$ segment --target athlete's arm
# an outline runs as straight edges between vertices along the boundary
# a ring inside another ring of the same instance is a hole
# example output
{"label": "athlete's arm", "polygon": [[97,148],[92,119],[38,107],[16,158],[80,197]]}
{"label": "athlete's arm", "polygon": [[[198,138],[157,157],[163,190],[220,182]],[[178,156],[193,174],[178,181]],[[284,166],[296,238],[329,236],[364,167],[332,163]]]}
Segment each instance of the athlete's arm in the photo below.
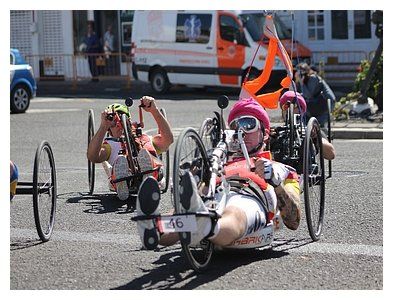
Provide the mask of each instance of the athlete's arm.
{"label": "athlete's arm", "polygon": [[111,125],[111,121],[107,120],[106,117],[107,114],[104,110],[101,114],[101,124],[99,128],[95,134],[92,138],[88,146],[87,153],[87,157],[91,162],[96,163],[100,163],[106,160],[108,156],[108,155],[107,151],[105,147],[102,147],[102,143],[104,139],[106,133],[110,127]]}
{"label": "athlete's arm", "polygon": [[151,113],[157,124],[160,133],[152,137],[154,146],[158,148],[158,151],[165,152],[173,142],[174,140],[172,132],[170,126],[168,122],[162,115],[158,109],[155,102],[154,98],[147,96],[141,98],[141,103],[145,105],[144,110]]}

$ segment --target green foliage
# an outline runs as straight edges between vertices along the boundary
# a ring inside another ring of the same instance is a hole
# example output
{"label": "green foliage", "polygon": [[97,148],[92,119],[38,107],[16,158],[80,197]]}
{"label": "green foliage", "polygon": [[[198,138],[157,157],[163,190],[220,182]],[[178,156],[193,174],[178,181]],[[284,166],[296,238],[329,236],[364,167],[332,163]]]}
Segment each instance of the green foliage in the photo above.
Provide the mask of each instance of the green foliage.
{"label": "green foliage", "polygon": [[[358,101],[360,97],[360,90],[363,82],[366,78],[368,72],[370,68],[371,62],[367,60],[361,61],[360,70],[355,80],[353,92],[350,93],[345,96],[340,98],[340,100],[336,102],[335,106],[332,111],[333,117],[336,120],[349,119],[349,110],[351,103]],[[376,70],[372,78],[368,89],[366,92],[367,96],[375,100],[377,95],[378,88],[383,82],[383,56],[382,54],[376,66]]]}
{"label": "green foliage", "polygon": [[[376,70],[372,78],[368,89],[366,92],[367,96],[373,99],[377,98],[376,97],[378,88],[381,83],[382,85],[383,79],[383,56],[382,54],[376,66]],[[366,78],[368,72],[370,68],[371,62],[367,60],[362,60],[361,63],[360,67],[360,71],[357,75],[354,86],[354,92],[360,91],[362,83]]]}

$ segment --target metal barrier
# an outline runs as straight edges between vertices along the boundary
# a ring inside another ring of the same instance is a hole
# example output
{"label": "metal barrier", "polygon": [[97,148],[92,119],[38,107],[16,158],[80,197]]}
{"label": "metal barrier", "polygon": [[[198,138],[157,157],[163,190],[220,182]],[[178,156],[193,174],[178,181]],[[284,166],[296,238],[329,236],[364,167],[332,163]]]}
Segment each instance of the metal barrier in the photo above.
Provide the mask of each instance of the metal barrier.
{"label": "metal barrier", "polygon": [[362,60],[369,58],[369,54],[364,51],[314,51],[312,54],[312,59],[313,63],[319,65],[319,69],[321,76],[322,76],[331,83],[338,84],[351,85],[354,81],[358,72],[358,69]]}
{"label": "metal barrier", "polygon": [[74,88],[79,80],[90,79],[93,81],[97,81],[100,79],[126,79],[128,89],[130,87],[131,79],[131,56],[121,53],[81,53],[76,55],[68,54],[27,55],[26,60],[33,68],[35,77],[41,80],[72,80]]}

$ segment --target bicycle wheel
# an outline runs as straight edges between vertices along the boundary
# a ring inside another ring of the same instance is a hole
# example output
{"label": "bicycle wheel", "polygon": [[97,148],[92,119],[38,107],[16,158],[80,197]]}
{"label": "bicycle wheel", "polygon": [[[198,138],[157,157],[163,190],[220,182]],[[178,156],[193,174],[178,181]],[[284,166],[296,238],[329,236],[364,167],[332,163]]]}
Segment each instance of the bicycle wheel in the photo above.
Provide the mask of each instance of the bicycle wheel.
{"label": "bicycle wheel", "polygon": [[[94,191],[95,179],[95,163],[94,163],[89,160],[88,161],[88,174],[89,190],[89,194],[92,195]],[[90,109],[88,113],[88,144],[89,146],[91,140],[95,133],[94,113],[92,109]]]}
{"label": "bicycle wheel", "polygon": [[294,117],[294,104],[292,103],[290,103],[289,108],[287,111],[288,116],[287,116],[289,132],[289,145],[288,143],[289,151],[289,155],[291,159],[294,155],[294,144],[295,136]]}
{"label": "bicycle wheel", "polygon": [[303,162],[304,194],[304,200],[308,230],[313,241],[317,241],[320,238],[322,231],[324,215],[325,197],[325,168],[323,155],[322,140],[319,124],[317,120],[313,117],[309,121],[307,125],[306,134],[304,142]]}
{"label": "bicycle wheel", "polygon": [[198,133],[204,145],[206,150],[208,151],[212,149],[217,145],[217,140],[218,142],[217,135],[220,133],[216,132],[219,130],[215,124],[215,120],[211,118],[206,118],[203,122],[199,129]]}
{"label": "bicycle wheel", "polygon": [[[127,120],[127,116],[123,113],[121,116],[121,122],[123,129],[126,146],[128,154],[127,158],[129,165],[130,170],[132,174],[138,174],[140,169],[137,159],[138,154],[138,150],[133,134],[132,134],[130,122]],[[141,181],[142,183],[142,177],[136,177],[130,180],[129,187],[131,192],[136,192],[137,194]]]}
{"label": "bicycle wheel", "polygon": [[[210,165],[207,156],[205,148],[199,136],[195,130],[191,128],[185,128],[177,140],[174,157],[173,172],[173,192],[175,212],[180,214],[185,212],[180,203],[180,178],[185,172],[190,171],[194,174],[194,177],[199,177],[199,182],[208,178],[210,173],[209,168]],[[198,272],[205,270],[208,266],[212,257],[213,251],[213,245],[209,240],[204,240],[196,247],[189,246],[190,236],[190,232],[184,232],[179,234],[183,251],[189,263],[194,270]]]}
{"label": "bicycle wheel", "polygon": [[[159,158],[164,165],[163,164],[164,173],[164,177],[165,183],[162,187],[161,185],[161,193],[165,193],[168,189],[170,180],[170,157],[169,148],[168,150],[164,152],[159,155]],[[160,112],[166,120],[166,112],[164,108],[162,108],[161,107]]]}
{"label": "bicycle wheel", "polygon": [[33,206],[36,229],[39,236],[42,241],[45,242],[49,240],[53,231],[55,221],[55,217],[57,194],[57,186],[55,164],[52,150],[50,144],[46,141],[42,141],[36,151],[33,174]]}

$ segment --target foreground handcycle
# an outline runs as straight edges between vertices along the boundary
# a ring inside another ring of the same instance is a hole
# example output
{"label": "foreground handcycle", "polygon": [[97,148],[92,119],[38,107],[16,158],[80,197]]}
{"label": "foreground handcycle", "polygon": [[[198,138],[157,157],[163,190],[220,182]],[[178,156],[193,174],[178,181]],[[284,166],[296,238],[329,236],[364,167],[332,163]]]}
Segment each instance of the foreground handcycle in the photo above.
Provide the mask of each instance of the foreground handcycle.
{"label": "foreground handcycle", "polygon": [[[173,168],[173,198],[175,214],[171,215],[154,215],[133,217],[133,220],[153,219],[157,229],[162,233],[178,232],[183,252],[192,268],[199,272],[204,271],[209,266],[215,246],[210,240],[204,239],[197,245],[190,245],[191,233],[197,231],[196,218],[204,218],[219,219],[225,207],[232,182],[224,176],[224,170],[229,154],[235,152],[241,152],[247,163],[247,167],[251,169],[252,164],[243,139],[244,134],[242,130],[225,130],[222,121],[222,110],[220,114],[216,114],[217,120],[209,127],[205,126],[199,131],[204,133],[205,127],[209,134],[205,134],[210,146],[215,136],[219,136],[217,144],[207,150],[200,135],[192,128],[185,128],[177,139],[174,157]],[[225,247],[238,249],[251,248],[259,248],[271,245],[274,238],[274,232],[283,226],[278,212],[273,218],[269,219],[267,224],[252,236],[248,236],[246,240],[240,239]],[[205,186],[204,193],[199,193],[209,212],[196,213],[189,212],[183,208],[181,201],[182,188],[181,183],[183,176],[186,172],[190,172],[196,180],[198,187]],[[228,97],[219,97],[219,108],[224,109],[228,104]],[[313,184],[317,181],[310,178],[309,182]],[[219,128],[221,132],[213,132]],[[312,219],[307,218],[307,223]]]}
{"label": "foreground handcycle", "polygon": [[17,183],[16,195],[32,195],[33,199],[33,206],[36,229],[41,241],[46,242],[49,240],[52,234],[55,222],[55,218],[57,197],[57,185],[55,163],[52,149],[48,141],[42,141],[36,151],[33,170],[33,182],[25,182],[21,181]]}
{"label": "foreground handcycle", "polygon": [[[124,114],[113,113],[109,115],[110,119],[115,121],[122,127],[123,135],[119,138],[105,137],[108,139],[113,139],[121,143],[121,151],[126,155],[131,175],[126,177],[117,179],[111,181],[115,183],[126,180],[131,194],[136,194],[142,181],[144,175],[153,173],[154,172],[161,172],[158,167],[149,170],[141,171],[137,158],[140,147],[137,141],[142,134],[144,126],[142,109],[144,105],[139,105],[139,122],[134,122]],[[158,157],[163,164],[162,169],[163,184],[161,186],[161,193],[165,193],[168,189],[169,183],[169,165],[170,161],[169,150],[158,155]],[[88,172],[89,194],[94,194],[95,176],[95,164],[88,159]],[[88,146],[95,133],[95,129],[94,112],[91,108],[88,113]],[[125,105],[130,109],[134,102],[132,98],[127,98],[125,101]],[[160,112],[166,119],[166,114],[165,109],[161,108]]]}

